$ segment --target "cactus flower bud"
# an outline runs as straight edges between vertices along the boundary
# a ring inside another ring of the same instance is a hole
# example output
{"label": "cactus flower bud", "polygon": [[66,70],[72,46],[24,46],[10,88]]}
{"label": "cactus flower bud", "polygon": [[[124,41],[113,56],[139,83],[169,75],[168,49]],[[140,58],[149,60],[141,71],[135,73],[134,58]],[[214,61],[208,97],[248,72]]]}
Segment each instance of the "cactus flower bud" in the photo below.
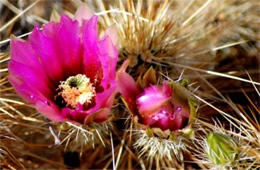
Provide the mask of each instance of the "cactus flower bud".
{"label": "cactus flower bud", "polygon": [[152,67],[147,71],[143,77],[138,79],[136,83],[132,77],[124,71],[127,67],[128,61],[126,61],[118,72],[117,75],[119,90],[123,97],[126,104],[133,115],[138,117],[138,123],[152,128],[156,128],[162,131],[167,131],[165,130],[173,131],[182,129],[187,126],[190,119],[191,115],[194,116],[193,111],[194,111],[192,103],[189,100],[190,95],[187,92],[186,88],[174,82],[170,82],[164,81],[162,85],[156,85],[156,76],[155,71]]}
{"label": "cactus flower bud", "polygon": [[238,150],[237,148],[238,146],[235,140],[231,137],[223,134],[212,132],[210,133],[209,133],[206,140],[207,144],[207,155],[209,160],[213,163],[217,165],[227,165],[232,163],[236,158],[238,154]]}

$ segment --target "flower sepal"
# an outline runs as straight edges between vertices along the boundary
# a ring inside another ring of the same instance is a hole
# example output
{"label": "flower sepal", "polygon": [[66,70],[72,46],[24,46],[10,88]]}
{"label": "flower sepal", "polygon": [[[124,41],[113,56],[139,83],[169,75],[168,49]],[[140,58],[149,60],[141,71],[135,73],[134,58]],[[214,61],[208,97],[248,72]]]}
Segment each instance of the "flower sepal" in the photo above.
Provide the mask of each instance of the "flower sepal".
{"label": "flower sepal", "polygon": [[146,135],[151,138],[152,137],[156,137],[162,139],[170,140],[173,141],[177,139],[179,135],[180,136],[183,136],[188,139],[193,139],[194,137],[194,130],[189,126],[185,127],[184,129],[180,129],[178,130],[172,131],[168,129],[166,130],[162,130],[161,128],[155,127],[150,127],[149,125],[145,125],[139,122],[139,120],[138,116],[134,116],[133,119],[134,124],[142,130],[143,130]]}
{"label": "flower sepal", "polygon": [[188,102],[190,110],[190,115],[188,123],[188,125],[190,125],[194,122],[196,117],[197,117],[196,107],[198,106],[198,101],[193,98],[194,97],[189,97],[188,100]]}
{"label": "flower sepal", "polygon": [[136,83],[139,88],[142,89],[143,89],[151,85],[155,85],[157,82],[157,77],[156,72],[153,68],[152,65],[145,73],[142,77],[141,74],[137,79]]}
{"label": "flower sepal", "polygon": [[159,128],[153,127],[151,127],[148,125],[143,124],[139,122],[139,120],[138,116],[134,116],[133,119],[135,121],[133,121],[135,125],[144,131],[144,132],[147,136],[148,137],[158,137],[164,139],[168,139],[171,134],[171,131],[169,129],[165,130],[164,131]]}
{"label": "flower sepal", "polygon": [[156,72],[153,68],[152,66],[151,66],[144,75],[143,78],[143,83],[144,87],[147,87],[152,84],[152,85],[156,84],[157,80]]}
{"label": "flower sepal", "polygon": [[[191,96],[189,92],[186,88],[183,83],[180,83],[180,84],[173,81],[169,82],[168,83],[168,84],[172,89],[174,92],[174,97],[179,101],[183,102],[187,102],[190,97],[191,99]],[[184,80],[181,82],[185,82],[185,78]]]}
{"label": "flower sepal", "polygon": [[194,129],[193,129],[189,126],[185,127],[183,130],[182,128],[182,133],[189,139],[194,139],[195,135]]}
{"label": "flower sepal", "polygon": [[177,83],[173,81],[168,83],[168,84],[172,89],[174,93],[173,97],[172,95],[173,100],[174,100],[179,103],[183,105],[188,107],[189,109],[189,113],[190,113],[188,122],[187,126],[191,125],[194,121],[197,116],[196,109],[197,105],[198,107],[198,102],[190,93],[187,88],[188,86],[188,80],[184,79],[183,79],[181,83]]}
{"label": "flower sepal", "polygon": [[109,120],[109,116],[107,116],[110,112],[110,110],[106,108],[103,108],[99,110],[86,117],[84,120],[84,124],[87,125],[88,125],[94,122],[99,122],[99,123]]}

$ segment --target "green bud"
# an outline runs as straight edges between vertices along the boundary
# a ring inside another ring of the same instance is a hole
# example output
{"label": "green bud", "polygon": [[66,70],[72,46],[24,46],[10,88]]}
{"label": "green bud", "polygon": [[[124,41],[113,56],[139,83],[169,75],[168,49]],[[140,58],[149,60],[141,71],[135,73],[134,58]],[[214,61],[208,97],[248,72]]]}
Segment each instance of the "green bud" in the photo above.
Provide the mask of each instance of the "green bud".
{"label": "green bud", "polygon": [[213,132],[212,132],[208,134],[207,139],[207,155],[211,162],[217,165],[223,165],[232,164],[232,163],[236,158],[238,154],[237,145],[237,144],[233,138],[227,135],[222,134]]}

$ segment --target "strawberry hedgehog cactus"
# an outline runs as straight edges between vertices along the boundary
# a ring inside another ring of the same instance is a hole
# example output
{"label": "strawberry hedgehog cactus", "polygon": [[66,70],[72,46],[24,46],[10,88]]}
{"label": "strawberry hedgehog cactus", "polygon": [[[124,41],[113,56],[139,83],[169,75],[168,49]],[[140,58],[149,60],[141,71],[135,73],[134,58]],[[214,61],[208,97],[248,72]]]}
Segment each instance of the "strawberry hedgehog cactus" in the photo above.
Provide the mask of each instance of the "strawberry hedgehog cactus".
{"label": "strawberry hedgehog cactus", "polygon": [[164,80],[162,84],[157,85],[157,79],[156,72],[152,67],[145,73],[143,77],[140,76],[136,83],[134,80],[129,74],[125,72],[130,60],[126,60],[118,72],[117,76],[119,92],[122,94],[124,103],[132,114],[135,127],[135,133],[136,140],[134,144],[135,148],[140,149],[139,157],[144,154],[149,158],[153,158],[156,157],[161,158],[165,157],[172,161],[172,156],[175,155],[177,159],[182,160],[182,151],[184,151],[186,147],[186,141],[193,138],[194,132],[191,127],[196,115],[196,101],[185,87],[188,83],[184,79],[182,85],[173,81],[168,81]]}
{"label": "strawberry hedgehog cactus", "polygon": [[[10,74],[8,78],[11,83],[18,94],[29,103],[33,105],[43,116],[54,122],[60,122],[61,130],[68,129],[68,125],[79,129],[83,128],[82,133],[87,132],[87,127],[93,124],[100,124],[108,120],[114,100],[117,86],[116,77],[116,67],[118,55],[117,36],[113,26],[107,29],[104,36],[99,39],[97,26],[98,18],[85,4],[77,10],[74,20],[66,15],[59,16],[54,12],[52,16],[53,21],[46,24],[41,28],[36,24],[27,42],[14,36],[11,41],[11,59],[8,66]],[[85,140],[97,141],[92,136],[86,136]],[[93,134],[92,132],[84,134],[87,135]]]}

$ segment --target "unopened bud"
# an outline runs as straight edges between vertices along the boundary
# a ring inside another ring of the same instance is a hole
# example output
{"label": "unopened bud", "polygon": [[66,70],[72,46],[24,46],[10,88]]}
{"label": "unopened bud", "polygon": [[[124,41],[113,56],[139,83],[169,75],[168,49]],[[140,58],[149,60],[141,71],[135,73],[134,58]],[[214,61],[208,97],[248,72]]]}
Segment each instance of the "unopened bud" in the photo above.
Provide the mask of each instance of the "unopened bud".
{"label": "unopened bud", "polygon": [[208,134],[206,142],[207,142],[207,155],[210,161],[215,164],[218,165],[227,165],[232,163],[236,158],[238,154],[238,150],[237,148],[238,146],[235,140],[231,137],[223,134],[212,132]]}

